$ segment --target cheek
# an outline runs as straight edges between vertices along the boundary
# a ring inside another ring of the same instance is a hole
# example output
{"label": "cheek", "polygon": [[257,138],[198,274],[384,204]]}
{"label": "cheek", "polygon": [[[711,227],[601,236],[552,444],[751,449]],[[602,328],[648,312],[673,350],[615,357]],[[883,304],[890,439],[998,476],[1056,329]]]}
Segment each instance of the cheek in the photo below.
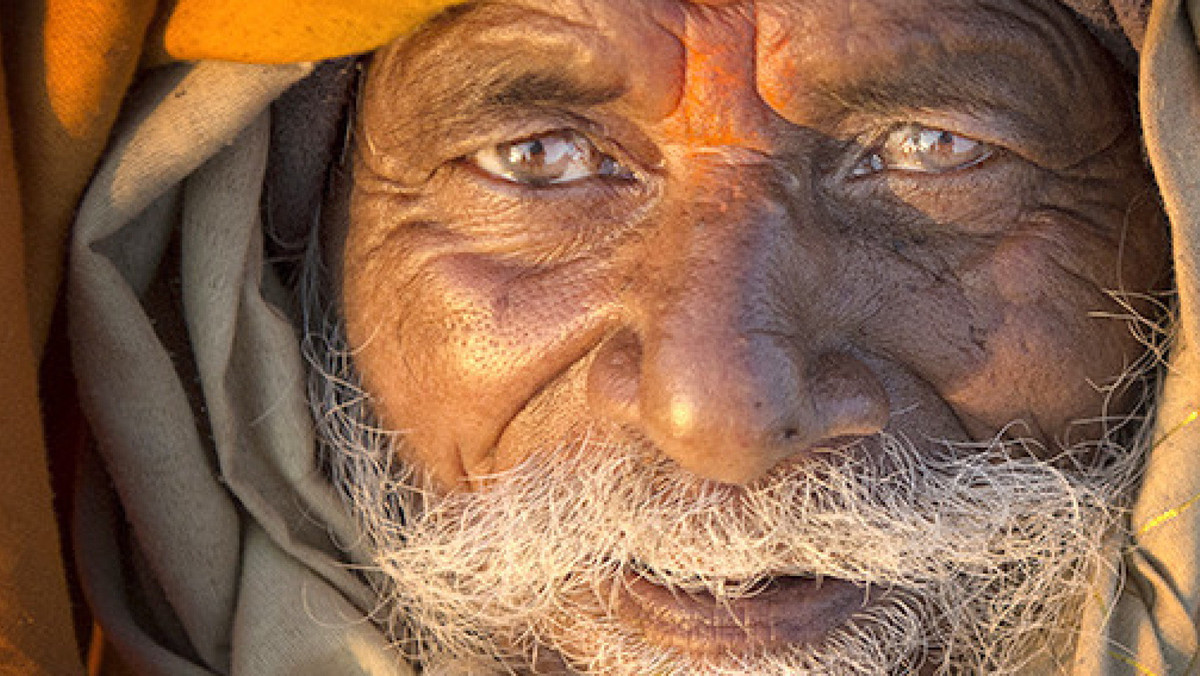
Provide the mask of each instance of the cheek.
{"label": "cheek", "polygon": [[[602,275],[567,264],[547,271],[507,265],[478,254],[448,254],[425,259],[418,269],[408,263],[419,258],[409,253],[388,264],[370,266],[376,273],[373,278],[348,272],[345,305],[347,328],[356,365],[378,414],[387,427],[403,431],[410,459],[429,469],[444,486],[454,486],[468,476],[498,471],[492,451],[508,423],[545,385],[587,353],[603,334],[605,307]],[[403,307],[388,306],[387,298],[404,298]]]}
{"label": "cheek", "polygon": [[963,291],[975,319],[973,339],[978,347],[975,360],[943,383],[942,394],[963,418],[993,431],[1017,418],[1034,424],[1033,432],[1047,440],[1062,439],[1069,426],[1078,419],[1098,416],[1105,407],[1105,386],[1113,384],[1137,358],[1143,348],[1134,340],[1125,321],[1111,316],[1121,310],[1107,295],[1100,280],[1116,277],[1115,246],[1047,237],[1042,233],[1010,238],[977,264],[962,271]]}

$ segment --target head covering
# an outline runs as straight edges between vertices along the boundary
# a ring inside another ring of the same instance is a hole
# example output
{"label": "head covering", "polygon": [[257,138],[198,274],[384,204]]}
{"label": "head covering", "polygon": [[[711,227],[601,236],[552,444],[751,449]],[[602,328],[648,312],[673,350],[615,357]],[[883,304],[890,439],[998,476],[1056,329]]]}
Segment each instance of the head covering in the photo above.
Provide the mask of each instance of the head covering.
{"label": "head covering", "polygon": [[[60,676],[83,672],[72,646],[76,645],[56,516],[65,513],[81,435],[63,339],[46,343],[61,279],[66,236],[83,192],[114,129],[120,105],[137,72],[172,62],[204,58],[258,62],[295,62],[367,51],[397,36],[448,4],[447,0],[347,0],[331,3],[308,0],[53,0],[13,0],[4,3],[0,40],[3,45],[0,85],[0,291],[0,352],[0,454],[7,462],[0,479],[0,635],[0,672]],[[87,571],[101,559],[82,553]],[[40,389],[37,368],[44,352],[46,357]],[[59,494],[52,503],[51,465]],[[81,498],[83,512],[92,508],[91,498]],[[45,409],[39,414],[39,388]]]}
{"label": "head covering", "polygon": [[[304,61],[373,48],[415,25],[445,2],[266,2],[180,0],[171,14],[140,14],[146,64],[200,56],[214,61],[163,64],[144,74],[110,137],[108,112],[87,129],[92,138],[111,139],[77,215],[67,293],[73,358],[98,455],[84,456],[76,502],[76,546],[87,598],[116,650],[107,668],[122,664],[137,674],[410,674],[369,618],[375,599],[347,564],[347,557],[361,561],[357,530],[316,464],[294,308],[277,271],[263,257],[263,188],[281,157],[272,153],[272,138],[284,129],[270,103],[315,69]],[[1067,1],[1120,61],[1137,68],[1147,151],[1172,223],[1179,291],[1178,335],[1159,412],[1156,443],[1131,523],[1135,537],[1124,554],[1129,576],[1105,581],[1089,614],[1074,674],[1188,673],[1197,652],[1196,609],[1200,607],[1200,509],[1200,434],[1191,424],[1200,405],[1194,349],[1200,220],[1200,63],[1190,16],[1181,0],[1113,0]],[[138,58],[126,54],[122,74],[92,81],[127,86]],[[54,186],[26,180],[21,188],[51,202]],[[18,152],[17,170],[39,176],[27,160]],[[103,97],[113,112],[119,96]]]}

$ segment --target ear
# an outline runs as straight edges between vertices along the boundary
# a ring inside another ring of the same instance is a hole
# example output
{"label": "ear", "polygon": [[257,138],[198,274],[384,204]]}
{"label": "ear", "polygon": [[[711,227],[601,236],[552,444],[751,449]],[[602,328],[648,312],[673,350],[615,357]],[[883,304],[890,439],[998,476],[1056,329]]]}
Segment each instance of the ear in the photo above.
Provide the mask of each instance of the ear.
{"label": "ear", "polygon": [[300,259],[319,220],[320,210],[330,186],[330,179],[347,147],[353,97],[359,69],[357,56],[325,61],[319,65],[310,76],[297,83],[271,105],[271,138],[263,199],[263,212],[266,256],[292,264]]}

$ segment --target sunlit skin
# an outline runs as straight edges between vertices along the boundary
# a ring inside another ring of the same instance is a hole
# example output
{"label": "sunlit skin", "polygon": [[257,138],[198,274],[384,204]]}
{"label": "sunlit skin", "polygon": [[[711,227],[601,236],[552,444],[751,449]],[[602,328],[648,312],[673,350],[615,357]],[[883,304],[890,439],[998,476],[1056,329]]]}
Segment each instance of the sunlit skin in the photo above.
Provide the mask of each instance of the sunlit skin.
{"label": "sunlit skin", "polygon": [[[1092,316],[1122,311],[1107,292],[1142,293],[1166,284],[1165,240],[1124,85],[1107,55],[1064,9],[1038,2],[963,0],[810,0],[742,2],[523,0],[461,10],[375,56],[362,100],[342,268],[342,305],[356,366],[384,424],[405,433],[407,459],[430,471],[443,490],[470,490],[538,450],[590,428],[646,441],[688,473],[735,486],[752,485],[776,468],[887,430],[920,443],[990,439],[1015,421],[1049,453],[1096,430],[1073,422],[1129,409],[1132,394],[1107,403],[1104,389],[1143,352],[1124,321]],[[813,638],[844,620],[844,612],[792,611],[816,615]],[[551,162],[529,174],[531,151]],[[849,604],[827,595],[810,603]]]}

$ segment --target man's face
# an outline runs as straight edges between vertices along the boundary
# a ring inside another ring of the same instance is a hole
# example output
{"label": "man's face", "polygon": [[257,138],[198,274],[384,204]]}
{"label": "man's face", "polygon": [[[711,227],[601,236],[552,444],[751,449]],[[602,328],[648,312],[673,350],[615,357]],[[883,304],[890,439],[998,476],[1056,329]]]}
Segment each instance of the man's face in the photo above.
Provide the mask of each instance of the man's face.
{"label": "man's face", "polygon": [[[1012,456],[1058,457],[1069,445],[1096,443],[1104,428],[1095,419],[1128,413],[1134,395],[1112,387],[1143,352],[1110,294],[1132,299],[1162,282],[1166,246],[1127,97],[1110,60],[1066,10],[1040,2],[935,0],[725,2],[521,0],[459,10],[375,56],[363,95],[342,272],[342,311],[354,363],[378,419],[403,435],[400,454],[448,496],[478,494],[484,506],[513,470],[558,483],[598,470],[588,455],[610,453],[655,467],[650,484],[668,478],[684,524],[698,511],[753,512],[754,498],[849,467],[882,481],[976,442],[1019,436],[1021,450],[979,451],[985,468]],[[627,641],[687,661],[816,646],[872,610],[909,597],[868,586],[900,582],[856,573],[857,567],[809,568],[774,552],[769,565],[670,562],[693,570],[646,570],[669,554],[640,552],[627,542],[598,556],[621,584],[593,584],[596,599],[571,607]],[[573,619],[530,617],[534,643],[564,654],[576,669],[600,648],[569,632]],[[733,546],[719,534],[679,536],[716,551]],[[686,587],[689,574],[703,579],[703,592],[674,596],[664,585]],[[482,566],[519,570],[522,554]],[[722,585],[752,587],[722,598]],[[567,570],[551,587],[581,575]],[[608,531],[633,532],[618,519]]]}

